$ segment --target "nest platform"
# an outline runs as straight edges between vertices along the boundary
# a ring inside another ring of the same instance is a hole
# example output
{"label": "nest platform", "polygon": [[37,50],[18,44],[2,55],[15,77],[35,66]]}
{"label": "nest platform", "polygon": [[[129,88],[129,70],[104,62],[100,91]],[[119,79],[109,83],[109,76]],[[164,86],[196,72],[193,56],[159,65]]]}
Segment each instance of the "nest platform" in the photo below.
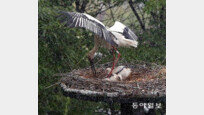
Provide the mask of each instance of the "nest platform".
{"label": "nest platform", "polygon": [[109,63],[100,65],[96,68],[97,74],[98,75],[94,76],[93,76],[92,72],[89,66],[88,68],[74,70],[68,73],[63,73],[55,75],[58,76],[62,76],[61,81],[60,79],[60,84],[63,90],[65,96],[69,96],[69,97],[83,100],[96,101],[101,101],[109,103],[115,102],[124,103],[129,103],[141,101],[153,101],[153,100],[158,102],[160,100],[165,99],[166,95],[166,70],[165,66],[155,65],[157,64],[137,63],[119,63],[118,66],[122,65],[131,68],[132,72],[128,79],[124,81],[120,81],[114,82],[103,80],[107,77],[106,68],[107,68],[112,66],[111,63]]}

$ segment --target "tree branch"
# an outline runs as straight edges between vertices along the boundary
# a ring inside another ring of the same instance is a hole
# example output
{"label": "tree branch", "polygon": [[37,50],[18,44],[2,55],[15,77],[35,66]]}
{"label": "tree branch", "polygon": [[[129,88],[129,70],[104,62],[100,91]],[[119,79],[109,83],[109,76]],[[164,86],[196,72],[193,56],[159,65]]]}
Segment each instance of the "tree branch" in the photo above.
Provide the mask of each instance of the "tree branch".
{"label": "tree branch", "polygon": [[81,7],[81,12],[85,12],[85,9],[88,2],[87,0],[83,0]]}
{"label": "tree branch", "polygon": [[130,1],[128,2],[132,10],[140,24],[140,25],[143,30],[144,32],[145,30],[145,26],[142,22],[135,8],[134,8],[132,0],[128,0]]}
{"label": "tree branch", "polygon": [[76,7],[76,11],[79,12],[80,12],[79,6],[80,8],[80,4],[79,0],[76,0],[75,3]]}
{"label": "tree branch", "polygon": [[113,22],[115,22],[114,15],[110,7],[110,3],[109,2],[110,13],[113,20]]}
{"label": "tree branch", "polygon": [[87,0],[83,0],[81,4],[80,5],[80,0],[76,0],[75,2],[76,6],[76,10],[77,12],[81,12],[81,13],[85,12],[85,9],[88,2]]}
{"label": "tree branch", "polygon": [[104,10],[100,11],[99,11],[94,15],[98,16],[97,15],[106,11],[117,6],[117,4],[113,4],[115,5],[110,6]]}

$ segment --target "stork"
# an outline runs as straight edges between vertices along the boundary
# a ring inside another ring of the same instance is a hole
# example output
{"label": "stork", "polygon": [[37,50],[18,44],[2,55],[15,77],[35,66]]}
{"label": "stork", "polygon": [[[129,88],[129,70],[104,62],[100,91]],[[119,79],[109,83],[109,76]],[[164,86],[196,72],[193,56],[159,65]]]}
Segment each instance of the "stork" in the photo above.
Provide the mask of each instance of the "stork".
{"label": "stork", "polygon": [[[68,12],[60,11],[59,14],[60,12],[61,22],[63,23],[70,28],[78,27],[80,28],[84,28],[88,30],[89,30],[95,34],[94,37],[94,46],[92,50],[88,52],[88,58],[90,62],[91,68],[94,75],[96,76],[96,71],[95,69],[93,59],[94,61],[94,55],[97,51],[99,47],[104,47],[110,50],[112,49],[113,55],[113,64],[111,70],[108,75],[107,77],[111,76],[113,70],[118,61],[119,58],[121,54],[119,52],[116,48],[117,47],[134,47],[136,48],[138,44],[137,39],[138,41],[138,37],[134,34],[135,33],[126,26],[118,21],[115,22],[113,26],[109,28],[107,27],[101,22],[88,14],[84,13],[72,12]],[[115,58],[114,49],[118,55],[116,61]]]}

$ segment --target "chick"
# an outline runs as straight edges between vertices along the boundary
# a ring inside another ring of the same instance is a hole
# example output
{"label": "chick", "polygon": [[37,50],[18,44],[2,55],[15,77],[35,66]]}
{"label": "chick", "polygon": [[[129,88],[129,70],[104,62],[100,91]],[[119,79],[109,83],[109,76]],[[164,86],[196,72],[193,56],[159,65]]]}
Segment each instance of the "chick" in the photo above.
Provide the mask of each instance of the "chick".
{"label": "chick", "polygon": [[[112,74],[116,74],[122,70],[122,69],[126,67],[124,66],[119,66],[113,70],[112,73]],[[107,68],[106,71],[108,73],[110,73],[111,69],[112,68]]]}
{"label": "chick", "polygon": [[[105,80],[110,81],[122,81],[128,78],[128,77],[131,73],[132,72],[130,68],[126,68],[123,66],[119,66],[113,70],[112,75],[110,78],[105,78]],[[108,74],[111,70],[111,68],[107,68],[106,71]]]}
{"label": "chick", "polygon": [[126,80],[131,73],[132,72],[130,68],[124,68],[122,71],[117,74],[119,78],[121,81]]}

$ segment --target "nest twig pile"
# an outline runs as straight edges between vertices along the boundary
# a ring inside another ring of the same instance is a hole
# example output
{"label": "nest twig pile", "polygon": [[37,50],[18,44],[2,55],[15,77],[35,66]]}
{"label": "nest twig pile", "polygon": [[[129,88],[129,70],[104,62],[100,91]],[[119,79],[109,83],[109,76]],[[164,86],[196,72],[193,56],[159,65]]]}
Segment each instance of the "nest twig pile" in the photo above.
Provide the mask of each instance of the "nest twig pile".
{"label": "nest twig pile", "polygon": [[98,76],[94,77],[90,68],[80,69],[71,71],[70,73],[64,74],[59,74],[56,76],[64,76],[61,80],[61,87],[62,87],[65,94],[66,95],[72,97],[79,98],[83,98],[91,100],[100,101],[100,100],[107,101],[118,101],[120,102],[125,100],[125,101],[133,99],[146,98],[156,98],[165,97],[166,93],[166,71],[165,66],[161,66],[154,64],[150,64],[142,63],[138,64],[124,63],[120,63],[117,65],[123,65],[129,68],[131,68],[132,72],[128,79],[124,81],[120,81],[116,82],[105,81],[104,78],[106,78],[107,74],[105,71],[107,67],[111,67],[111,63],[107,64],[103,64],[98,67],[97,68],[97,75]]}

